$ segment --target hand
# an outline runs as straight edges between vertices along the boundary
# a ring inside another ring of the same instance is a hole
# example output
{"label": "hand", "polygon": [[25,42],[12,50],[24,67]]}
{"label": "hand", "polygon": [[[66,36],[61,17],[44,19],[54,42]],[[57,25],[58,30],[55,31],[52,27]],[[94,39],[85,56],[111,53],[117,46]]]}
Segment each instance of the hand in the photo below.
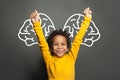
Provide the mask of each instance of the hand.
{"label": "hand", "polygon": [[84,10],[84,15],[91,18],[92,16],[92,12],[89,7]]}
{"label": "hand", "polygon": [[37,10],[35,10],[30,16],[32,23],[34,23],[40,21],[40,19],[39,14]]}

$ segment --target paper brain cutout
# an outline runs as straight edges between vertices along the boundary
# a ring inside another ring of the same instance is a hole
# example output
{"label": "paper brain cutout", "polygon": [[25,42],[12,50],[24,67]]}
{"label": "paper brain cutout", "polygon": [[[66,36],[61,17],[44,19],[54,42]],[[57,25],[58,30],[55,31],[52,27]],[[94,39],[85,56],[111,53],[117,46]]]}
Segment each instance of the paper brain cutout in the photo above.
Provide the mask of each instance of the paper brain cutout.
{"label": "paper brain cutout", "polygon": [[[18,38],[23,41],[24,41],[26,46],[31,46],[39,43],[38,42],[38,41],[35,33],[33,29],[33,26],[30,19],[26,19],[28,20],[25,20],[23,24],[19,30],[18,34]],[[70,38],[72,38],[72,40],[80,28],[80,25],[83,20],[84,16],[84,15],[77,13],[79,14],[74,14],[68,18],[63,28],[63,30],[67,30],[70,34]],[[94,43],[95,42],[99,40],[100,38],[100,34],[98,29],[93,21],[91,19],[90,25],[85,35],[83,40],[82,45],[84,45],[88,47],[91,47]],[[53,30],[55,30],[55,27],[51,19],[50,18],[50,17],[43,13],[39,13],[41,23],[42,27],[45,37],[48,37]]]}

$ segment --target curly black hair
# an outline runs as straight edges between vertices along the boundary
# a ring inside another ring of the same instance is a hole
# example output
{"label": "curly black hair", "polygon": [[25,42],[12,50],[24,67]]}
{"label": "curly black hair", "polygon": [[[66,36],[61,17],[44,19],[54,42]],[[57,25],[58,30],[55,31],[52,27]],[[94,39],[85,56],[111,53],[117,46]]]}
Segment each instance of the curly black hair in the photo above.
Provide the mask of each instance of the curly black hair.
{"label": "curly black hair", "polygon": [[64,31],[61,29],[57,30],[55,30],[51,33],[47,39],[47,42],[50,49],[52,49],[53,39],[55,36],[60,35],[64,36],[66,38],[67,42],[67,48],[70,49],[71,45],[70,47],[71,41],[69,36],[71,35],[65,30]]}

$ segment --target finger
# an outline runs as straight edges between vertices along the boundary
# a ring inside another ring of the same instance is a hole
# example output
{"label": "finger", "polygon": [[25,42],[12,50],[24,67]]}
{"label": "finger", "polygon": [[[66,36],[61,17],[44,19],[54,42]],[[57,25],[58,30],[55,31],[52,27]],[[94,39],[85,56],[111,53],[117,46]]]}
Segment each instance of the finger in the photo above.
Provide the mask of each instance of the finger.
{"label": "finger", "polygon": [[89,12],[90,10],[89,6],[86,10],[86,12]]}
{"label": "finger", "polygon": [[90,10],[90,7],[86,8],[89,10]]}
{"label": "finger", "polygon": [[92,14],[92,10],[91,12],[90,7],[87,12],[90,14]]}
{"label": "finger", "polygon": [[33,12],[30,17],[30,18],[34,18],[35,14],[34,12]]}
{"label": "finger", "polygon": [[87,13],[91,14],[92,12],[89,7],[88,7],[86,11],[86,13]]}
{"label": "finger", "polygon": [[89,13],[92,14],[92,11],[90,9]]}
{"label": "finger", "polygon": [[30,18],[33,18],[33,12],[30,16]]}
{"label": "finger", "polygon": [[39,14],[37,10],[35,10],[36,16],[40,15]]}
{"label": "finger", "polygon": [[39,11],[35,10],[36,13],[39,13],[37,12]]}
{"label": "finger", "polygon": [[89,7],[87,7],[86,9],[85,7],[84,13],[86,13],[89,9]]}

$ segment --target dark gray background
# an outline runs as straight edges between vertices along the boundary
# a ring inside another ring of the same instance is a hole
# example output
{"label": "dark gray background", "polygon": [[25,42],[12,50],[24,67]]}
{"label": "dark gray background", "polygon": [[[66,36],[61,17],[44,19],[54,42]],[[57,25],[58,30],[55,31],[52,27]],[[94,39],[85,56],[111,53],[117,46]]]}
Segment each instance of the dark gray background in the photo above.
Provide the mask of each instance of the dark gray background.
{"label": "dark gray background", "polygon": [[90,6],[93,12],[93,20],[100,31],[101,35],[101,36],[100,40],[95,43],[91,48],[89,48],[85,46],[81,46],[81,50],[78,56],[78,58],[76,64],[76,80],[120,80],[120,53],[119,48],[120,42],[120,24],[119,20],[120,16],[120,12],[119,5],[120,1],[118,0],[1,0],[0,3],[0,80],[47,80],[47,75],[44,63],[38,46],[37,45],[31,46],[33,47],[28,47],[18,38],[17,34],[20,28],[24,21],[28,18],[32,11],[36,9],[40,12],[42,12],[50,16],[54,23],[57,28],[59,28],[56,26],[63,26],[65,22],[66,19],[70,16],[75,13],[82,13],[84,8]]}

